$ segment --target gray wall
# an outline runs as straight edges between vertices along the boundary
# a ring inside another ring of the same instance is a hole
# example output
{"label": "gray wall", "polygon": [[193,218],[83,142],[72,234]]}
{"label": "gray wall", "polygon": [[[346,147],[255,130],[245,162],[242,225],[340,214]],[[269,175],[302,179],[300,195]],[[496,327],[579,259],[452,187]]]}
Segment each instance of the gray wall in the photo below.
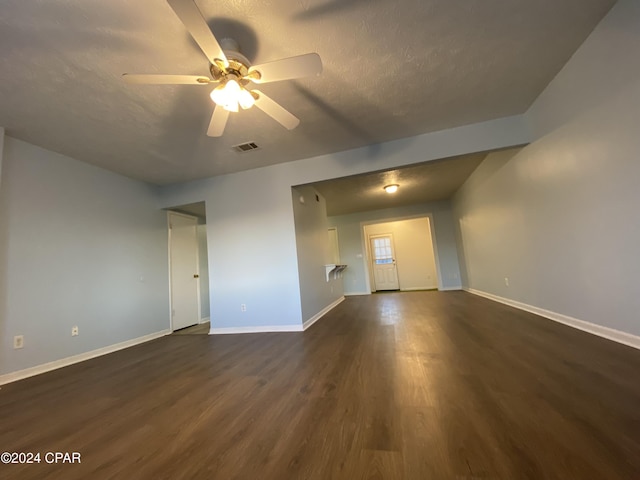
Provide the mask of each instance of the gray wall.
{"label": "gray wall", "polygon": [[395,219],[431,214],[433,221],[433,230],[435,237],[435,249],[436,263],[439,267],[441,289],[461,289],[460,272],[455,235],[455,228],[449,202],[445,201],[395,208],[330,217],[328,221],[330,226],[334,226],[338,229],[339,246],[342,263],[349,265],[344,274],[344,291],[345,295],[367,294],[371,293],[367,287],[366,254],[364,250],[362,224],[382,222]]}
{"label": "gray wall", "polygon": [[[0,275],[2,283],[0,293],[0,375],[64,358],[164,330],[169,326],[166,213],[159,209],[157,192],[149,186],[6,136],[0,194]],[[24,349],[13,350],[13,336],[24,334]],[[72,325],[78,325],[80,336],[71,337]]]}
{"label": "gray wall", "polygon": [[[4,145],[4,141],[5,131],[3,127],[0,127],[0,182],[1,182],[2,176],[2,162]],[[0,184],[1,187],[1,183]]]}
{"label": "gray wall", "polygon": [[[206,201],[209,254],[211,316],[213,328],[257,327],[268,330],[271,325],[300,326],[302,322],[299,275],[291,191],[291,187],[328,179],[475,152],[522,144],[530,140],[522,117],[510,117],[333,154],[241,172],[162,188],[164,207]],[[239,306],[244,303],[248,310],[242,313]]]}
{"label": "gray wall", "polygon": [[[454,209],[460,227],[469,287],[623,332],[640,335],[638,280],[640,276],[640,225],[638,209],[640,202],[640,65],[640,1],[624,0],[618,2],[526,114],[536,140],[520,151],[491,154],[455,196]],[[509,286],[505,286],[504,277],[509,277]]]}
{"label": "gray wall", "polygon": [[[327,282],[325,265],[331,262],[328,245],[328,228],[325,199],[313,188],[309,186],[301,186],[291,189],[294,217],[297,255],[299,270],[299,280],[302,316],[302,322],[306,321],[343,296],[342,279],[337,279]],[[304,203],[300,202],[300,197],[304,197]]]}

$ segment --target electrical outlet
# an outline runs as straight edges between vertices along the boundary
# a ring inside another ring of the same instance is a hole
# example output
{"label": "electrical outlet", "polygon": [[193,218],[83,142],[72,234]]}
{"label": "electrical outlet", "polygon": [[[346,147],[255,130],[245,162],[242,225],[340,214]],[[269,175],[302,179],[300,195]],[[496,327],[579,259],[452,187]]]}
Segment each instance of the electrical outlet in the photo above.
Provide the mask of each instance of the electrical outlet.
{"label": "electrical outlet", "polygon": [[24,346],[24,336],[22,335],[16,335],[18,336],[14,336],[14,344],[13,342],[14,349],[22,349]]}
{"label": "electrical outlet", "polygon": [[505,287],[506,285],[508,288],[509,284],[509,278],[507,277],[504,278],[505,283]]}
{"label": "electrical outlet", "polygon": [[247,309],[246,304],[241,304],[240,309],[242,312],[246,312]]}
{"label": "electrical outlet", "polygon": [[78,326],[73,326],[71,330],[71,335],[73,336],[77,336],[79,335],[79,331]]}

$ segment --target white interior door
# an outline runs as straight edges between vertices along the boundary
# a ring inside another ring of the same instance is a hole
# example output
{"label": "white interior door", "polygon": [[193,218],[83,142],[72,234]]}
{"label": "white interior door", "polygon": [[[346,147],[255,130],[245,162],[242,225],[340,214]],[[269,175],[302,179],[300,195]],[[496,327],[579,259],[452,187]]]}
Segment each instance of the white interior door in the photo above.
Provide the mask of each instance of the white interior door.
{"label": "white interior door", "polygon": [[172,317],[172,331],[198,324],[200,317],[198,259],[197,226],[197,218],[189,216],[170,212],[169,217],[170,241],[171,301]]}
{"label": "white interior door", "polygon": [[374,285],[375,291],[386,290],[399,290],[399,284],[395,256],[393,246],[393,238],[391,234],[370,236],[370,247]]}

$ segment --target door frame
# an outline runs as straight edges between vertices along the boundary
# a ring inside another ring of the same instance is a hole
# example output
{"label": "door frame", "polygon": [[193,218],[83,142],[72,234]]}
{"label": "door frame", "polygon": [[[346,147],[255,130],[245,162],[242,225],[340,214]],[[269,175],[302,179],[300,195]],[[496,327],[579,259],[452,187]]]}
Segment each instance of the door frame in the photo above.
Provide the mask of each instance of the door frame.
{"label": "door frame", "polygon": [[[172,332],[174,331],[173,326],[173,290],[171,264],[171,216],[178,216],[196,220],[196,229],[199,220],[196,216],[185,214],[179,212],[168,210],[167,213],[168,250],[168,272],[169,276],[168,280],[169,286],[169,328]],[[198,319],[198,325],[201,321],[201,302],[200,279],[198,276],[198,282],[196,282],[196,288]],[[195,245],[196,257],[196,274],[200,276],[199,265],[199,252],[197,240],[197,229],[196,231],[196,241]]]}
{"label": "door frame", "polygon": [[365,252],[365,260],[363,264],[365,272],[365,278],[366,290],[369,294],[373,293],[371,281],[371,271],[370,267],[371,263],[370,250],[367,233],[365,227],[370,225],[421,218],[428,218],[429,225],[435,260],[438,288],[439,292],[443,290],[442,278],[440,262],[435,232],[435,228],[432,213],[422,213],[418,214],[405,216],[384,218],[360,222],[360,231],[362,251]]}

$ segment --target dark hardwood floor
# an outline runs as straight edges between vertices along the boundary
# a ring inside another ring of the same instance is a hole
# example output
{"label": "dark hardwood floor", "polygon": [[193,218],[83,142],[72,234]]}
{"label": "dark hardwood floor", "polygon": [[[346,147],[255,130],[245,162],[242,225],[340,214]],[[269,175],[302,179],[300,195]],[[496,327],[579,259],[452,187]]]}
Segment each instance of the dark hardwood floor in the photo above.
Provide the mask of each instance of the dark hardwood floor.
{"label": "dark hardwood floor", "polygon": [[174,335],[3,387],[0,391],[0,452],[81,452],[81,464],[0,465],[1,479],[333,479],[448,479],[559,480],[640,479],[640,351],[462,292],[413,292],[349,298],[306,332],[215,336]]}

